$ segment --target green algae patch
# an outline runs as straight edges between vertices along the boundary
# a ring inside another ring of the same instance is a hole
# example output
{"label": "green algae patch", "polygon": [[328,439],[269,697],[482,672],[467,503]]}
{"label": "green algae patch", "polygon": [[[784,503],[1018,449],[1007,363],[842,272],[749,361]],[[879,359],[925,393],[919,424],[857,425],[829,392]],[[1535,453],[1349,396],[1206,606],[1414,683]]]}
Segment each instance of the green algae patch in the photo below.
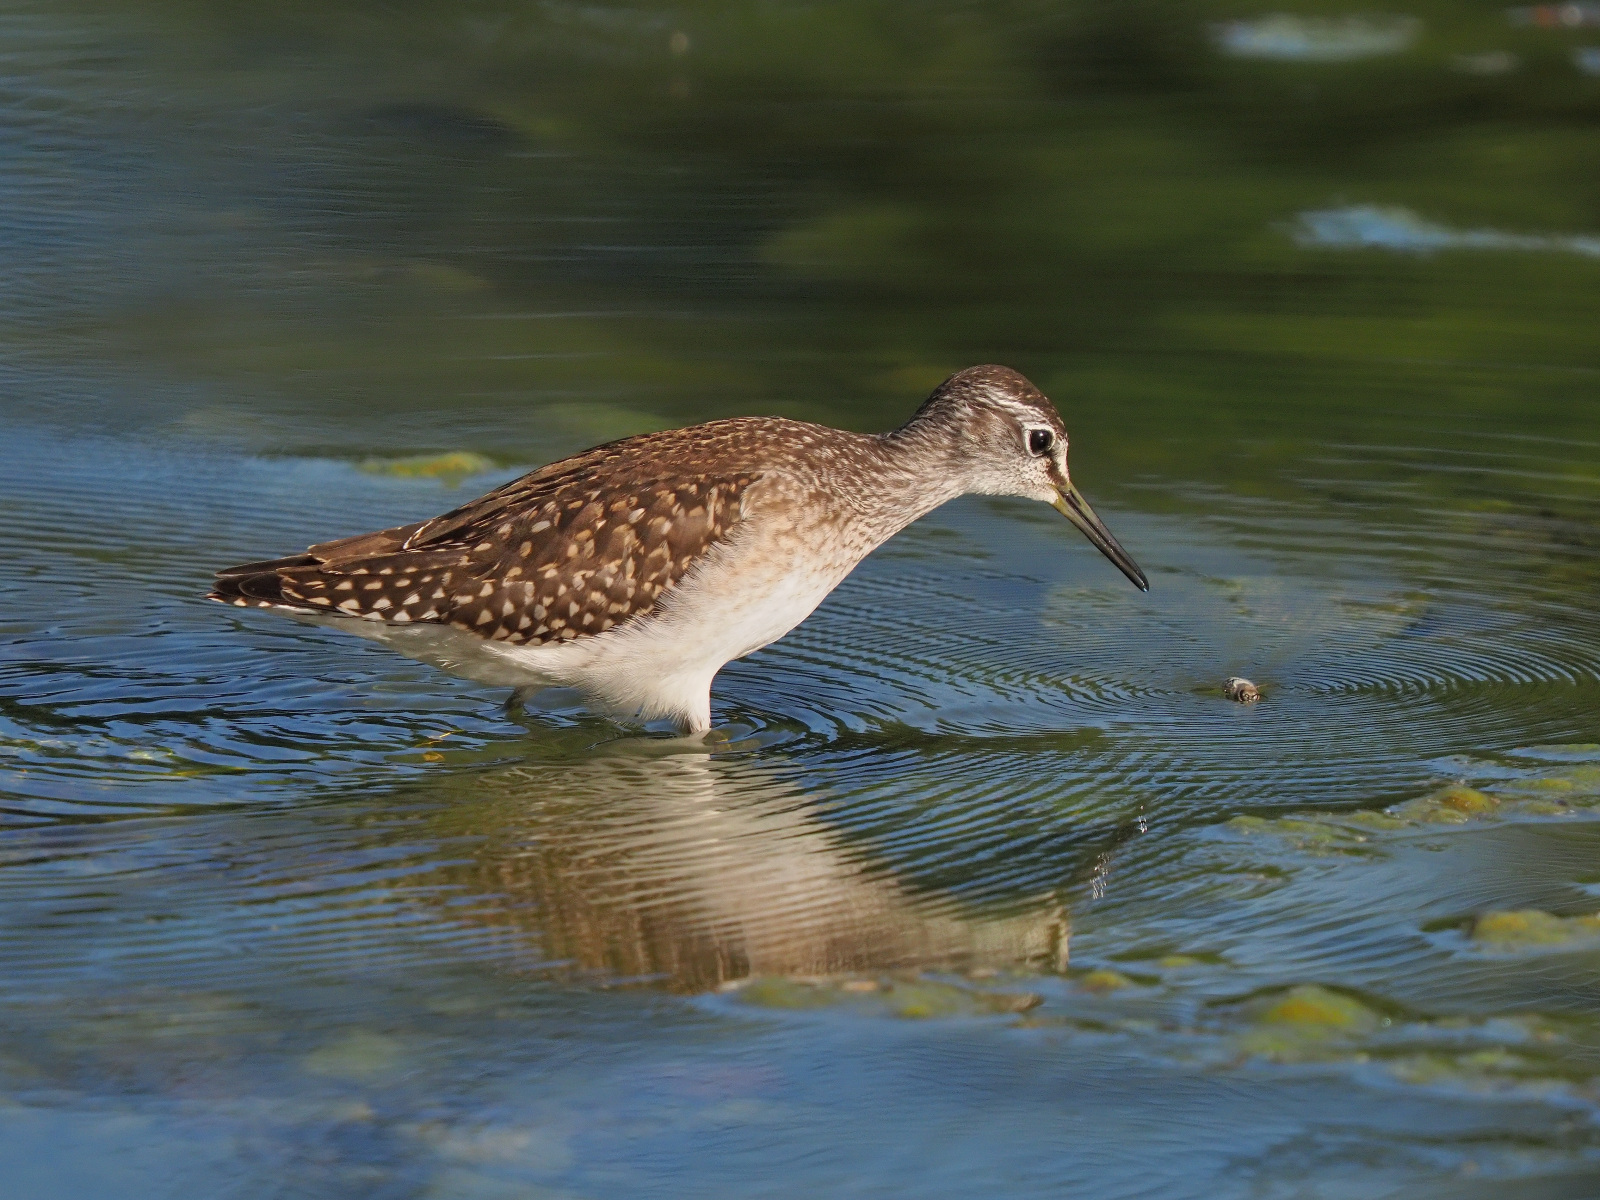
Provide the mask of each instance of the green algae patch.
{"label": "green algae patch", "polygon": [[1487,912],[1481,915],[1472,923],[1471,934],[1473,941],[1487,948],[1506,951],[1566,945],[1600,938],[1600,914],[1562,917],[1536,909]]}
{"label": "green algae patch", "polygon": [[308,1073],[334,1078],[361,1081],[389,1074],[400,1066],[403,1056],[403,1046],[397,1039],[370,1031],[356,1030],[334,1040],[305,1056],[301,1063]]}
{"label": "green algae patch", "polygon": [[1275,822],[1274,833],[1294,840],[1304,848],[1315,848],[1330,847],[1345,840],[1344,831],[1329,822],[1314,819],[1282,818]]}
{"label": "green algae patch", "polygon": [[1352,997],[1317,985],[1300,985],[1287,991],[1259,1013],[1257,1020],[1264,1025],[1285,1026],[1328,1033],[1339,1032],[1365,1032],[1377,1027],[1381,1019],[1377,1013]]}
{"label": "green algae patch", "polygon": [[1135,982],[1122,973],[1108,969],[1098,969],[1088,972],[1077,980],[1079,987],[1086,991],[1097,993],[1108,993],[1135,986]]}
{"label": "green algae patch", "polygon": [[1398,805],[1389,810],[1392,816],[1407,822],[1426,823],[1460,824],[1498,809],[1501,802],[1488,794],[1464,785],[1454,785],[1424,797]]}
{"label": "green algae patch", "polygon": [[[1571,1093],[1574,1087],[1592,1095],[1593,1065],[1560,1030],[1539,1017],[1501,1019],[1473,1027],[1455,1028],[1452,1022],[1438,1021],[1420,1030],[1424,1037],[1435,1030],[1446,1035],[1495,1038],[1499,1044],[1468,1046],[1406,1046],[1397,1053],[1389,1052],[1379,1060],[1390,1075],[1401,1082],[1415,1086],[1452,1088],[1481,1093],[1513,1090],[1524,1095]],[[1587,1042],[1587,1032],[1579,1035]]]}
{"label": "green algae patch", "polygon": [[[1464,784],[1454,784],[1382,811],[1326,812],[1295,813],[1279,817],[1238,816],[1225,823],[1228,829],[1248,837],[1273,836],[1308,854],[1371,854],[1380,851],[1380,835],[1423,830],[1433,826],[1458,826],[1499,818],[1567,816],[1586,806],[1587,787],[1594,787],[1594,802],[1600,802],[1600,769],[1584,765],[1558,776],[1498,783],[1495,795]],[[1593,769],[1595,777],[1591,783],[1586,774]]]}
{"label": "green algae patch", "polygon": [[[1279,839],[1304,852],[1314,854],[1345,853],[1363,853],[1370,836],[1369,828],[1336,815],[1303,814],[1289,817],[1267,818],[1252,816],[1238,816],[1226,822],[1229,829],[1249,837],[1267,836]],[[1394,827],[1403,828],[1402,822]]]}
{"label": "green algae patch", "polygon": [[1333,1069],[1379,1070],[1402,1084],[1483,1092],[1549,1093],[1553,1090],[1591,1089],[1595,1076],[1592,1055],[1574,1052],[1574,1036],[1586,1043],[1593,1034],[1588,1019],[1553,1020],[1533,1013],[1488,1018],[1407,1016],[1384,1002],[1319,984],[1304,984],[1214,1007],[1196,1031],[1219,1034],[1217,1046],[1202,1057],[1220,1067],[1237,1067],[1253,1060],[1288,1065],[1318,1064]]}
{"label": "green algae patch", "polygon": [[1554,802],[1568,809],[1593,808],[1600,804],[1600,762],[1593,761],[1600,756],[1600,750],[1586,744],[1538,747],[1514,753],[1540,759],[1540,768],[1526,776],[1497,784],[1497,790],[1515,795],[1521,804]]}
{"label": "green algae patch", "polygon": [[1395,1059],[1385,1064],[1391,1075],[1401,1082],[1419,1086],[1451,1085],[1477,1087],[1536,1074],[1539,1065],[1522,1056],[1502,1048],[1490,1048],[1457,1055],[1439,1052],[1415,1054]]}
{"label": "green algae patch", "polygon": [[985,1013],[1018,1011],[1008,996],[996,1005],[996,994],[970,990],[944,984],[919,982],[894,986],[880,993],[887,1012],[898,1017],[916,1019],[977,1015]]}
{"label": "green algae patch", "polygon": [[1402,818],[1386,812],[1368,811],[1358,811],[1338,816],[1338,823],[1341,827],[1362,831],[1388,831],[1408,829],[1408,822]]}
{"label": "green algae patch", "polygon": [[436,478],[450,486],[457,486],[467,478],[495,469],[495,462],[482,454],[465,451],[456,451],[442,454],[389,459],[369,458],[358,464],[363,473],[401,478]]}
{"label": "green algae patch", "polygon": [[1352,996],[1317,985],[1299,985],[1252,1007],[1253,1025],[1237,1037],[1238,1048],[1247,1054],[1287,1061],[1326,1056],[1331,1045],[1349,1043],[1374,1032],[1384,1024],[1382,1015]]}
{"label": "green algae patch", "polygon": [[1458,785],[1444,790],[1432,798],[1438,807],[1467,814],[1476,814],[1490,811],[1499,806],[1499,801],[1485,793],[1464,785]]}
{"label": "green algae patch", "polygon": [[895,979],[806,979],[790,977],[760,977],[734,987],[739,1002],[764,1008],[794,1011],[840,1009],[861,1014],[917,1020],[1024,1013],[1043,1002],[1037,993],[1001,991],[964,986],[925,978]]}
{"label": "green algae patch", "polygon": [[798,1010],[825,1008],[841,1003],[845,998],[842,991],[810,982],[781,977],[765,977],[749,981],[738,989],[738,996],[743,1003],[771,1009]]}
{"label": "green algae patch", "polygon": [[1582,764],[1557,772],[1546,772],[1537,777],[1518,781],[1510,786],[1520,792],[1549,795],[1554,794],[1568,803],[1593,804],[1600,801],[1600,765]]}

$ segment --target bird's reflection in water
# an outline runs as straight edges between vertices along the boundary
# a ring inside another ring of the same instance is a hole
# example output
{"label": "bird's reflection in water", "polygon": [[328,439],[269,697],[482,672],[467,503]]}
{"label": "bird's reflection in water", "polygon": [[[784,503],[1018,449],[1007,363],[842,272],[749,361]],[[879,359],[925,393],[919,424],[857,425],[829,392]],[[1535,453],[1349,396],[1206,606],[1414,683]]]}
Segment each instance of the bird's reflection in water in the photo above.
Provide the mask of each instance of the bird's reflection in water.
{"label": "bird's reflection in water", "polygon": [[521,766],[474,780],[478,801],[454,807],[452,820],[469,823],[475,847],[459,881],[479,897],[471,919],[510,925],[534,936],[540,961],[618,979],[650,980],[679,991],[701,991],[756,976],[824,976],[887,970],[1064,969],[1069,928],[1064,910],[1052,896],[994,913],[971,912],[949,894],[917,892],[824,819],[818,799],[761,765],[631,741],[580,761]]}

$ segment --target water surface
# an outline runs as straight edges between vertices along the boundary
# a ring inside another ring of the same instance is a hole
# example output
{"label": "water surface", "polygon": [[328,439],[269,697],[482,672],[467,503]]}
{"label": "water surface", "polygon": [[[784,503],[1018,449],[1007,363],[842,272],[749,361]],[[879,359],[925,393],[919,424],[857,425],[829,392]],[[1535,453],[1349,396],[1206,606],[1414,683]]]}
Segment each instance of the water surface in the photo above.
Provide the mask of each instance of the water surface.
{"label": "water surface", "polygon": [[[7,5],[0,13],[0,1103],[0,1164],[16,1196],[1580,1196],[1600,1188],[1600,842],[1600,350],[1600,83],[1575,66],[1595,32],[1430,3],[1382,20],[1199,5],[282,5],[251,12],[172,0]],[[713,746],[650,737],[587,714],[566,696],[513,720],[497,694],[328,631],[202,603],[211,568],[441,511],[531,466],[608,437],[735,413],[776,413],[868,430],[898,424],[947,371],[985,360],[1022,368],[1059,402],[1072,432],[1074,476],[1153,580],[1142,596],[1042,505],[970,498],[944,508],[872,556],[798,632],[718,677]],[[1230,674],[1262,684],[1259,706],[1222,699]]]}

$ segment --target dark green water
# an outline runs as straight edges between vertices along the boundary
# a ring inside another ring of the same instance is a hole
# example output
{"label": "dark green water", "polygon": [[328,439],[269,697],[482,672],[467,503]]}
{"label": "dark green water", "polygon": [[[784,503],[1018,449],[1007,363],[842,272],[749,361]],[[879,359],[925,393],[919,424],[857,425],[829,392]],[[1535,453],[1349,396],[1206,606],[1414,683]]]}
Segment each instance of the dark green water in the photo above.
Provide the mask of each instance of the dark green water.
{"label": "dark green water", "polygon": [[[1600,217],[1600,26],[1514,24],[1497,5],[1416,4],[1396,19],[1228,25],[1272,10],[1211,4],[317,4],[50,1],[0,9],[0,1166],[6,1198],[64,1197],[1592,1197],[1600,1185]],[[797,633],[718,678],[716,753],[631,733],[559,702],[512,722],[495,694],[330,632],[200,602],[213,567],[438,512],[525,468],[610,436],[738,413],[779,413],[870,430],[898,423],[949,370],[988,360],[1018,366],[1055,397],[1073,434],[1074,476],[1153,580],[1143,597],[1042,505],[971,500],[950,505],[875,554]],[[1229,674],[1261,682],[1268,699],[1246,709],[1221,698]]]}

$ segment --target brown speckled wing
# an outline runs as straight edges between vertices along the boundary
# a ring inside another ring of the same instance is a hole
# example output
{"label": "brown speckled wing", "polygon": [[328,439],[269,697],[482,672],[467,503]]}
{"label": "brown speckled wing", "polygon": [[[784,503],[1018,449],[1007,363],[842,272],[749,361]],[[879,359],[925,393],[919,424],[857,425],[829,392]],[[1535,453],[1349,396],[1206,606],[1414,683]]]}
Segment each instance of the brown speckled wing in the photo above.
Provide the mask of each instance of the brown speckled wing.
{"label": "brown speckled wing", "polygon": [[599,633],[649,612],[741,519],[742,499],[758,473],[731,469],[728,451],[739,449],[738,421],[627,439],[542,468],[434,520],[311,546],[305,554],[220,571],[211,599],[246,606],[287,607],[401,623],[428,622],[452,625],[492,640],[533,645]]}

